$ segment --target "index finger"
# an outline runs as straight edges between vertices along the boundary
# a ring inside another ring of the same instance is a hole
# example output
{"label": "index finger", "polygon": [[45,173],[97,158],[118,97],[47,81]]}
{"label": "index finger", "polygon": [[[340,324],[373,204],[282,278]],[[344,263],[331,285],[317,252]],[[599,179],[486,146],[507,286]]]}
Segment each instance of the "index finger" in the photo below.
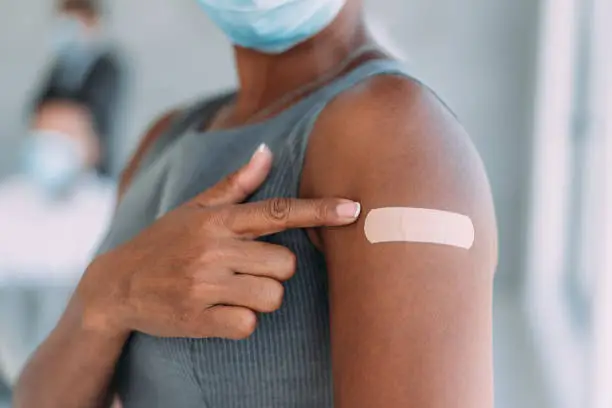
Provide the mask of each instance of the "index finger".
{"label": "index finger", "polygon": [[272,168],[273,155],[269,148],[263,143],[257,150],[248,164],[236,172],[227,177],[211,188],[195,197],[192,201],[202,207],[211,207],[215,206],[242,202],[259,188],[267,178]]}
{"label": "index finger", "polygon": [[265,201],[237,205],[231,208],[228,218],[224,225],[237,235],[253,238],[275,234],[289,229],[342,226],[354,223],[359,217],[361,210],[361,205],[353,201],[342,199],[299,199],[278,198]]}

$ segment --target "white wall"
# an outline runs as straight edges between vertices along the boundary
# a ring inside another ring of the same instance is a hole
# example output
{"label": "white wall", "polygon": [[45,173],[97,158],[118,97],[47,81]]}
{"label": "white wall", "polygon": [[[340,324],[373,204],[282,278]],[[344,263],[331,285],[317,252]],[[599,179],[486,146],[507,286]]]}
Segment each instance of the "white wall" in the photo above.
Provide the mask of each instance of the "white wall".
{"label": "white wall", "polygon": [[[502,252],[499,274],[502,279],[518,277],[522,256],[529,173],[536,32],[538,0],[368,0],[369,9],[405,54],[417,72],[449,102],[473,136],[487,166],[494,189],[500,223]],[[199,11],[194,0],[107,0],[110,6],[112,35],[120,39],[132,62],[132,102],[122,134],[127,147],[131,149],[148,121],[169,106],[211,91],[228,87],[233,83],[231,52],[224,39]],[[22,112],[47,57],[45,44],[52,4],[51,0],[0,0],[0,175],[13,161],[15,140],[23,133]]]}

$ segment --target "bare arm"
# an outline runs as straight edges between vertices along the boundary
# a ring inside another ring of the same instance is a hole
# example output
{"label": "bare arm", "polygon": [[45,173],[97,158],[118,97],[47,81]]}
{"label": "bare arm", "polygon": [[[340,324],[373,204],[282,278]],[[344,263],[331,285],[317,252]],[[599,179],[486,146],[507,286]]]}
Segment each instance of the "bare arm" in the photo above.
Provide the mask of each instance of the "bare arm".
{"label": "bare arm", "polygon": [[129,333],[120,333],[90,328],[83,324],[83,308],[77,295],[75,295],[60,321],[52,333],[36,352],[22,374],[15,389],[14,408],[43,407],[81,407],[86,408],[109,407],[111,402],[110,383],[118,359]]}
{"label": "bare arm", "polygon": [[[366,86],[338,98],[322,115],[313,134],[303,176],[303,195],[309,197],[339,195],[360,201],[363,205],[362,217],[357,224],[343,229],[323,229],[313,236],[325,252],[329,268],[333,358],[336,408],[378,407],[489,408],[493,406],[492,341],[492,284],[497,255],[496,229],[488,183],[478,157],[465,134],[448,112],[426,91],[405,79],[382,77],[371,80]],[[409,207],[439,209],[468,215],[475,225],[476,241],[471,250],[427,244],[402,243],[370,244],[364,235],[364,221],[369,211],[383,207]]]}

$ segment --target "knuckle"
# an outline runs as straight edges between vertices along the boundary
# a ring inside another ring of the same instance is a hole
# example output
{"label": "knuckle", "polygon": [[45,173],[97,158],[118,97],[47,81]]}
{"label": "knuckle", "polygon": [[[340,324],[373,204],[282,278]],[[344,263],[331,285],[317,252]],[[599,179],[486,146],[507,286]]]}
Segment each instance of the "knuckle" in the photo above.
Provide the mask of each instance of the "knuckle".
{"label": "knuckle", "polygon": [[188,287],[184,296],[187,303],[187,307],[201,308],[203,304],[207,304],[210,299],[218,295],[223,290],[220,284],[204,281],[201,279],[194,278],[189,288]]}
{"label": "knuckle", "polygon": [[217,264],[221,262],[225,257],[225,252],[220,242],[218,241],[210,241],[206,246],[206,247],[201,253],[199,257],[198,263],[204,266],[212,266]]}
{"label": "knuckle", "polygon": [[294,276],[297,268],[297,256],[290,250],[286,249],[282,257],[282,264],[280,272],[280,278],[285,280],[289,279]]}
{"label": "knuckle", "polygon": [[195,299],[200,307],[203,304],[209,304],[211,298],[217,298],[223,290],[222,284],[210,282],[200,282],[194,292],[196,297]]}
{"label": "knuckle", "polygon": [[252,312],[248,311],[243,311],[245,312],[236,313],[233,324],[234,336],[233,338],[237,340],[243,340],[248,338],[253,335],[256,329],[257,323],[257,319],[256,315]]}
{"label": "knuckle", "polygon": [[213,208],[209,209],[206,209],[203,215],[202,221],[200,223],[200,228],[199,232],[205,235],[210,235],[210,233],[216,231],[219,227],[223,227],[226,222],[225,218],[226,218],[227,209],[223,208]]}
{"label": "knuckle", "polygon": [[316,221],[318,222],[322,222],[326,221],[329,217],[330,212],[333,205],[328,201],[322,201],[317,205],[315,206],[314,211],[314,216]]}
{"label": "knuckle", "polygon": [[243,193],[245,191],[244,190],[240,182],[240,173],[239,171],[231,174],[225,179],[225,184],[224,182],[225,187],[229,190],[233,190],[239,193]]}
{"label": "knuckle", "polygon": [[215,264],[218,261],[219,257],[217,251],[211,250],[207,250],[202,252],[199,258],[199,263],[204,267],[208,267]]}
{"label": "knuckle", "polygon": [[285,221],[289,218],[291,210],[291,200],[287,198],[276,198],[268,201],[266,208],[266,215],[274,221],[278,221],[280,222]]}
{"label": "knuckle", "polygon": [[236,212],[235,212],[233,207],[225,207],[217,210],[214,214],[212,224],[220,227],[225,230],[230,231],[235,231],[236,228],[237,218]]}
{"label": "knuckle", "polygon": [[265,285],[262,302],[262,312],[273,312],[278,310],[282,306],[284,295],[284,289],[283,285],[275,281],[271,281]]}

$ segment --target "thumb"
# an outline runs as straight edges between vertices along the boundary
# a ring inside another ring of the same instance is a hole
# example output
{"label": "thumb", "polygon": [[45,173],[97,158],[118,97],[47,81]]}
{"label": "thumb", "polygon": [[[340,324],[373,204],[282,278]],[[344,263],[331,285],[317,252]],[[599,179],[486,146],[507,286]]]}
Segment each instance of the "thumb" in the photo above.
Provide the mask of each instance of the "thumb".
{"label": "thumb", "polygon": [[258,189],[267,178],[272,168],[273,160],[273,155],[267,145],[263,144],[256,150],[249,163],[236,172],[227,177],[209,189],[205,191],[192,200],[196,205],[208,207],[240,203],[244,201]]}

